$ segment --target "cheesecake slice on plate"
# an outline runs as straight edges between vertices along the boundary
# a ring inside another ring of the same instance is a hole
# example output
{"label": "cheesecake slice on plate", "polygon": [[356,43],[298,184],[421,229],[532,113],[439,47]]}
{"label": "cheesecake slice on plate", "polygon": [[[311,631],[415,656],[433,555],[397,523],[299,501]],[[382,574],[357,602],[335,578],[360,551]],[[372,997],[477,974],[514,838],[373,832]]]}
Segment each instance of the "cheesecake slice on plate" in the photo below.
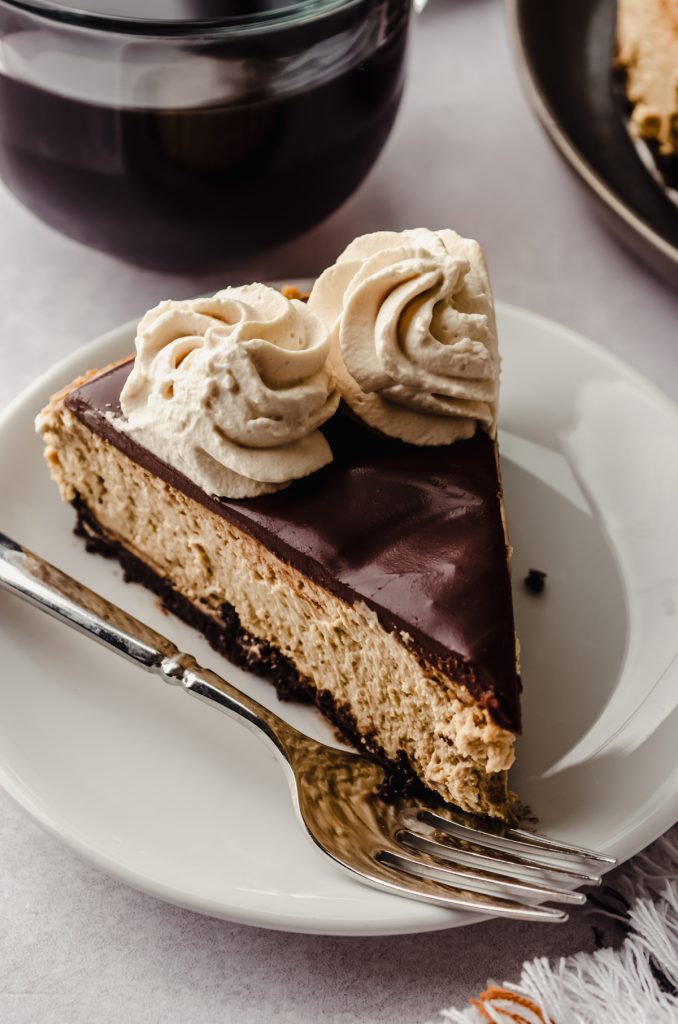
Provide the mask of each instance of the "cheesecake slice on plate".
{"label": "cheesecake slice on plate", "polygon": [[506,779],[520,725],[518,674],[504,514],[495,436],[498,380],[496,330],[487,270],[478,245],[451,232],[416,231],[363,236],[318,279],[307,304],[260,285],[226,289],[210,299],[161,303],[138,326],[135,356],[86,375],[56,394],[38,418],[52,475],[77,514],[79,532],[92,550],[119,559],[129,580],[143,583],[233,662],[272,679],[281,698],[311,700],[350,742],[387,766],[390,786],[510,821],[514,806]]}
{"label": "cheesecake slice on plate", "polygon": [[622,76],[624,90],[630,111],[629,127],[633,138],[649,147],[648,161],[653,162],[650,168],[661,176],[662,183],[673,191],[678,190],[678,0],[617,0],[617,32],[616,65]]}

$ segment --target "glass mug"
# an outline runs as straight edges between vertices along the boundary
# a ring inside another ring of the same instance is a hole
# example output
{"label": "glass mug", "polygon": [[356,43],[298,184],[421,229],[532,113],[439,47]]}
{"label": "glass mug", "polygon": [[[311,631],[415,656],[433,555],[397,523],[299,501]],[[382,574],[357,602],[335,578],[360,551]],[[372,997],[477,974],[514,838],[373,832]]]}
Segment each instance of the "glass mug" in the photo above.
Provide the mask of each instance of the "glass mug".
{"label": "glass mug", "polygon": [[77,8],[47,0],[0,0],[0,177],[19,200],[48,224],[77,240],[137,264],[165,270],[198,272],[227,266],[241,256],[289,239],[322,220],[352,193],[370,169],[388,137],[402,93],[410,0],[95,0],[82,0]]}

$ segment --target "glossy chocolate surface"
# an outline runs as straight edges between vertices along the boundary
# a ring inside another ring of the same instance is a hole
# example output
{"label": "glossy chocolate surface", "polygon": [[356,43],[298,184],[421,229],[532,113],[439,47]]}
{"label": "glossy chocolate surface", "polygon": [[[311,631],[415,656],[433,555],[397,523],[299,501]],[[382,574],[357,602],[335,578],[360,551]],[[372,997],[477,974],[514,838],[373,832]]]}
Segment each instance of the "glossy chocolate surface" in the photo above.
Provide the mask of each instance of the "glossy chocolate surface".
{"label": "glossy chocolate surface", "polygon": [[239,501],[211,497],[113,426],[105,413],[119,413],[119,394],[132,366],[130,361],[80,386],[66,397],[66,404],[82,422],[139,464],[262,542],[266,547],[334,594],[350,602],[363,601],[375,611],[384,628],[406,634],[405,642],[464,682],[499,724],[517,731],[520,725],[519,698],[520,683],[516,672],[513,613],[493,441],[484,433],[447,447],[417,447],[379,436],[349,416],[339,414],[322,428],[335,454],[331,465],[275,494]]}

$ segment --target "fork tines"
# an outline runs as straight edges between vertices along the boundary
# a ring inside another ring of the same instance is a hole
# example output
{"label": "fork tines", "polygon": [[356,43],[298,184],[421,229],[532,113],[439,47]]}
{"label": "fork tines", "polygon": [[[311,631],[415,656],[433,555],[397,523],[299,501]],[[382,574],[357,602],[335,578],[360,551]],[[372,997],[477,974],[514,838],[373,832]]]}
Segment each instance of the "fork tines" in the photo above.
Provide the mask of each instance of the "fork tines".
{"label": "fork tines", "polygon": [[578,885],[599,885],[602,872],[617,863],[613,857],[493,822],[486,822],[446,809],[407,808],[400,812],[393,838],[395,845],[376,854],[380,867],[391,870],[401,895],[409,895],[441,905],[531,920],[560,921],[568,919],[565,911],[543,905],[546,901],[574,904],[584,904],[586,895],[575,890]]}

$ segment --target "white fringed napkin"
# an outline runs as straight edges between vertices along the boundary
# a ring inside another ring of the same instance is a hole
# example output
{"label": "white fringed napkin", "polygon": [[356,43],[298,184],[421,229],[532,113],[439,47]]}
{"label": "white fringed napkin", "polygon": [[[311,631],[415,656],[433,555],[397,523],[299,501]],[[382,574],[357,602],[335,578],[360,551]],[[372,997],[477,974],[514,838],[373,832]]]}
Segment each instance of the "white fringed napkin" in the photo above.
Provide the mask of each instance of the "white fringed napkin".
{"label": "white fringed napkin", "polygon": [[582,953],[551,963],[543,957],[525,963],[518,983],[491,984],[467,1009],[442,1011],[442,1019],[453,1024],[618,1024],[678,1024],[678,831],[678,826],[616,872],[602,890],[602,898],[594,899],[599,912],[622,923],[629,931],[620,948],[602,948],[592,953]]}

